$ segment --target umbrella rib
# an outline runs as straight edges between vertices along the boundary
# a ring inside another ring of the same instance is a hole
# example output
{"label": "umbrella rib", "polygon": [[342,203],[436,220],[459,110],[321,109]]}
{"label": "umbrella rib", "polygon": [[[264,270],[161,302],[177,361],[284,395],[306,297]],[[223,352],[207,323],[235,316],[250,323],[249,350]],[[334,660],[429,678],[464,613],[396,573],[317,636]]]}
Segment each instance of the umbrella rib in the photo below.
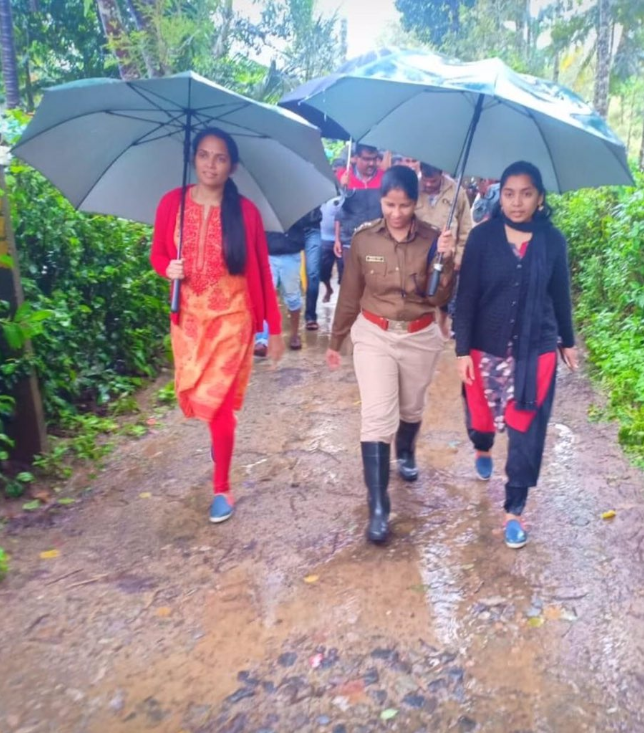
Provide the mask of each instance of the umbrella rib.
{"label": "umbrella rib", "polygon": [[146,123],[155,127],[142,135],[139,141],[148,135],[152,135],[158,130],[164,127],[174,128],[174,132],[179,132],[183,129],[183,125],[180,119],[183,113],[181,112],[163,121],[143,118],[117,112],[108,111],[106,114],[113,116]]}
{"label": "umbrella rib", "polygon": [[558,173],[555,164],[555,159],[553,156],[551,148],[536,118],[530,109],[527,114],[527,115],[534,123],[541,137],[543,143],[553,163],[552,167],[557,185],[558,193],[562,192],[561,186]]}
{"label": "umbrella rib", "polygon": [[141,89],[136,82],[126,82],[127,86],[140,96],[147,102],[161,111],[166,112],[168,111],[153,99],[151,97],[159,99],[174,106],[178,111],[183,109],[181,105],[165,96],[151,90]]}
{"label": "umbrella rib", "polygon": [[79,120],[93,115],[104,114],[115,114],[115,112],[111,110],[94,110],[84,113],[78,114],[71,118],[59,121],[37,132],[37,133],[26,139],[22,138],[12,149],[14,152],[23,146],[35,140],[41,136],[50,132],[63,125],[67,124],[72,121]]}
{"label": "umbrella rib", "polygon": [[82,198],[76,206],[78,210],[89,196],[101,180],[115,163],[131,148],[134,143],[131,143],[109,162],[85,193]]}

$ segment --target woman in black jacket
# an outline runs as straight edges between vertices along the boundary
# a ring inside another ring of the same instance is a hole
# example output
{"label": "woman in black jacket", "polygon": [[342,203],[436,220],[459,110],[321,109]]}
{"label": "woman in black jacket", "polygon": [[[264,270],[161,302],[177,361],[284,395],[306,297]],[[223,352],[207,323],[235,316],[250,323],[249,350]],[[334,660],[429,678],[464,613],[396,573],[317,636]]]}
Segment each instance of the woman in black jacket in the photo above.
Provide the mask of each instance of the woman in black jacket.
{"label": "woman in black jacket", "polygon": [[521,520],[529,489],[537,484],[544,447],[546,431],[554,397],[557,347],[570,370],[578,368],[573,329],[566,240],[552,222],[540,171],[532,164],[521,161],[508,166],[501,179],[499,207],[494,217],[473,229],[468,239],[462,264],[454,327],[459,376],[463,380],[468,433],[476,451],[475,468],[480,479],[489,480],[493,467],[491,453],[495,432],[508,428],[508,456],[506,465],[505,542],[511,548],[523,547],[528,539]]}

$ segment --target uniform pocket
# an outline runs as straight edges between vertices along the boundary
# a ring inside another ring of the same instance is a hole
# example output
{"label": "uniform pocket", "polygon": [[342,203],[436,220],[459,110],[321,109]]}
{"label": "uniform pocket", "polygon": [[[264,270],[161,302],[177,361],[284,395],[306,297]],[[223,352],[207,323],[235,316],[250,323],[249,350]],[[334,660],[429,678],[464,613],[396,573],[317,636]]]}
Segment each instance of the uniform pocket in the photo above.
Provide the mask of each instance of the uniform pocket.
{"label": "uniform pocket", "polygon": [[384,278],[387,276],[387,263],[383,261],[384,262],[371,262],[367,261],[365,264],[365,276],[367,279],[371,278],[375,279]]}

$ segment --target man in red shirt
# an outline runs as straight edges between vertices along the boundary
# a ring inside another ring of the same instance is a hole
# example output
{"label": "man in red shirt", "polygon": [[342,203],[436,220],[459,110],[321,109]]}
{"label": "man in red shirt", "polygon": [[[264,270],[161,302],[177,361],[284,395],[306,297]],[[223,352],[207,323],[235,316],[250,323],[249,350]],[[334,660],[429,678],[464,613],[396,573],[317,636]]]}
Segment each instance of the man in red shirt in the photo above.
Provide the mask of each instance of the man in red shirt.
{"label": "man in red shirt", "polygon": [[[341,259],[344,251],[350,247],[353,234],[358,227],[367,222],[381,217],[380,194],[380,188],[384,171],[379,168],[378,161],[378,151],[375,147],[360,144],[356,146],[356,163],[338,171],[337,177],[345,192],[343,203],[336,215],[334,254]],[[342,260],[338,259],[339,270],[343,269]]]}

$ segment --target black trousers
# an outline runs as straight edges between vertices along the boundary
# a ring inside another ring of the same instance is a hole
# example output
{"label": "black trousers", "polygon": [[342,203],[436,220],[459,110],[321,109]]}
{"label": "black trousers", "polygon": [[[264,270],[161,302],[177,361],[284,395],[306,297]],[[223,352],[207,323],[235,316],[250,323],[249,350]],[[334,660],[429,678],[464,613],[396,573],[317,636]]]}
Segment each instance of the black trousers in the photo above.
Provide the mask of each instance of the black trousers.
{"label": "black trousers", "polygon": [[320,263],[320,282],[328,284],[331,278],[334,264],[338,261],[338,273],[340,277],[339,261],[333,251],[334,242],[322,240]]}
{"label": "black trousers", "polygon": [[[519,515],[523,512],[527,501],[529,488],[537,485],[541,467],[547,429],[554,401],[556,378],[554,374],[545,399],[539,407],[527,431],[523,432],[507,426],[508,436],[508,454],[505,468],[507,479],[505,487],[506,496],[504,508],[507,513]],[[463,398],[468,436],[476,450],[486,452],[491,450],[494,444],[495,432],[481,432],[472,428],[471,417],[463,388]]]}

